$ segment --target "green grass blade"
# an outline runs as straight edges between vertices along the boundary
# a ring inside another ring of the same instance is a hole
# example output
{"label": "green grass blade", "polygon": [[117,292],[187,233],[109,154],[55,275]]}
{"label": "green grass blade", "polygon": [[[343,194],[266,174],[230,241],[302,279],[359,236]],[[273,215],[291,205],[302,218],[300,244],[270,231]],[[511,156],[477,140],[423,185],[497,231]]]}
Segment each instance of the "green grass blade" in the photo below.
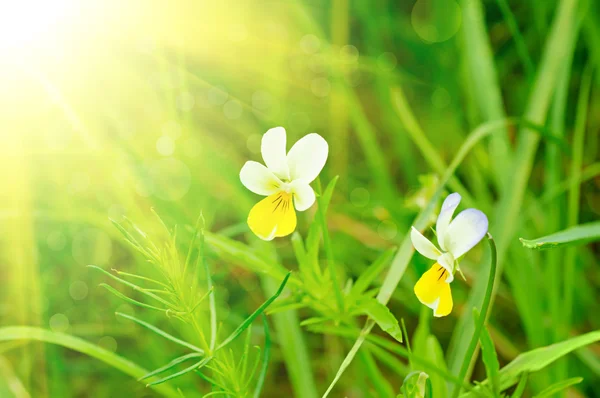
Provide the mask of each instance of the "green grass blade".
{"label": "green grass blade", "polygon": [[[551,345],[545,347],[541,347],[521,354],[511,362],[500,370],[499,374],[500,384],[500,389],[504,390],[512,386],[518,382],[522,374],[527,374],[541,370],[568,354],[587,345],[600,341],[600,331],[594,331]],[[476,397],[478,392],[481,387],[476,387],[471,393],[462,395],[466,397]],[[481,385],[487,385],[490,381],[486,379]]]}
{"label": "green grass blade", "polygon": [[528,379],[528,373],[523,373],[520,378],[516,388],[511,398],[521,398],[525,390]]}
{"label": "green grass blade", "polygon": [[351,290],[351,294],[357,296],[363,293],[371,284],[389,263],[397,249],[398,248],[392,248],[383,252],[363,273],[358,277]]}
{"label": "green grass blade", "polygon": [[[416,228],[422,230],[429,224],[429,220],[435,209],[435,206],[443,191],[447,183],[466,156],[475,145],[488,135],[496,131],[499,126],[504,125],[509,121],[502,120],[483,124],[473,131],[468,137],[459,149],[450,165],[441,180],[438,189],[429,202],[416,218],[413,224]],[[377,296],[377,300],[383,304],[387,304],[404,274],[413,255],[414,251],[410,237],[410,233],[408,232],[391,264],[382,286]],[[350,364],[361,346],[375,324],[372,320],[368,320],[359,335],[355,343],[343,361],[334,378],[323,396],[327,396]]]}
{"label": "green grass blade", "polygon": [[172,309],[173,309],[173,305],[169,302],[151,292],[149,292],[145,289],[137,285],[118,277],[103,269],[97,266],[93,265],[88,265],[87,267],[98,270],[113,279],[143,294],[156,300]]}
{"label": "green grass blade", "polygon": [[[327,224],[326,215],[327,207],[321,195],[320,181],[317,179],[317,184],[318,188],[317,193],[317,200],[318,206],[317,215],[321,228],[323,239],[323,244],[326,254],[329,275],[332,281],[334,291],[339,312],[344,313],[344,299],[338,279],[338,275],[333,251],[333,247],[330,238]],[[338,177],[335,177],[327,188],[331,188],[331,194],[335,187]]]}
{"label": "green grass blade", "polygon": [[269,328],[266,316],[262,313],[263,324],[263,328],[265,335],[264,353],[260,371],[255,388],[253,398],[259,398],[265,381],[271,354],[271,339],[270,335]]}
{"label": "green grass blade", "polygon": [[[503,103],[502,95],[494,62],[494,58],[487,32],[483,7],[480,0],[461,1],[463,20],[462,28],[464,45],[463,50],[466,56],[469,69],[469,76],[472,81],[474,96],[480,112],[482,121],[489,121],[502,119],[506,117]],[[504,165],[510,163],[512,156],[512,149],[509,144],[509,139],[506,127],[503,127],[505,133],[494,135],[490,140],[490,157],[495,160],[492,164],[496,182],[502,186],[506,180]]]}
{"label": "green grass blade", "polygon": [[[497,264],[497,252],[495,243],[491,235],[488,232],[487,237],[491,252],[491,257],[490,268],[488,272],[488,279],[484,299],[481,308],[481,316],[475,324],[474,331],[462,363],[459,373],[459,379],[464,380],[467,373],[474,363],[476,359],[476,349],[479,342],[482,331],[485,327],[485,325],[489,311],[495,283]],[[455,388],[454,390],[453,397],[458,397],[461,388]],[[476,308],[473,312],[477,312]]]}
{"label": "green grass blade", "polygon": [[[28,340],[37,341],[63,346],[70,349],[97,359],[122,372],[137,379],[147,373],[147,370],[124,358],[105,349],[73,336],[62,333],[49,331],[41,328],[21,326],[13,327],[9,327],[0,328],[0,341]],[[167,397],[177,397],[179,396],[175,390],[169,386],[158,386],[152,388],[157,392]]]}
{"label": "green grass blade", "polygon": [[[578,0],[562,0],[556,11],[556,16],[551,29],[539,67],[537,78],[532,91],[525,115],[526,120],[541,125],[545,123],[546,117],[555,87],[555,83],[566,60],[575,48],[569,37],[577,32],[576,13]],[[513,177],[511,181],[511,189],[503,192],[494,217],[496,221],[490,228],[498,246],[498,275],[502,274],[505,256],[516,230],[528,181],[530,177],[536,151],[541,137],[526,128],[519,133],[519,141],[509,174]],[[448,354],[450,369],[455,373],[459,371],[468,348],[473,331],[472,313],[465,311],[453,333],[452,343]],[[485,273],[480,273],[474,282],[474,288],[469,298],[467,308],[472,308],[478,306],[482,302],[485,295]],[[495,297],[495,290],[491,297]]]}
{"label": "green grass blade", "polygon": [[164,372],[179,364],[188,360],[192,358],[197,358],[202,356],[202,354],[196,353],[190,353],[174,359],[167,364],[162,367],[158,368],[143,376],[138,379],[140,381],[151,377]]}
{"label": "green grass blade", "polygon": [[152,382],[146,385],[151,386],[158,385],[170,380],[174,379],[183,375],[202,368],[212,360],[212,357],[206,357],[200,361],[180,371],[163,378]]}
{"label": "green grass blade", "polygon": [[529,239],[519,238],[525,248],[541,250],[552,249],[560,247],[577,245],[600,240],[600,221],[583,224],[573,227],[542,237],[534,239]]}
{"label": "green grass blade", "polygon": [[132,299],[121,293],[108,284],[102,283],[99,286],[103,287],[116,296],[122,299],[131,304],[145,308],[159,311],[164,312],[168,311],[167,310],[167,309],[160,308]]}
{"label": "green grass blade", "polygon": [[136,323],[173,342],[183,346],[191,349],[201,354],[205,354],[203,350],[189,343],[177,338],[150,324],[134,317],[129,315],[118,312],[116,312],[116,316],[117,315],[135,322]]}
{"label": "green grass blade", "polygon": [[555,394],[564,390],[583,381],[583,378],[579,377],[571,378],[557,382],[549,386],[541,392],[532,398],[544,398],[551,397]]}
{"label": "green grass blade", "polygon": [[267,300],[243,322],[236,328],[232,334],[228,336],[225,340],[218,345],[215,351],[221,349],[226,346],[241,334],[254,320],[257,317],[281,294],[286,285],[289,278],[290,278],[291,272],[288,273],[283,280],[280,285],[277,291]]}
{"label": "green grass blade", "polygon": [[[493,341],[486,327],[483,327],[480,339],[483,360],[486,371],[487,377],[490,380],[491,388],[494,397],[500,397],[499,374],[500,366]],[[475,321],[479,323],[480,315],[477,311],[474,315]]]}

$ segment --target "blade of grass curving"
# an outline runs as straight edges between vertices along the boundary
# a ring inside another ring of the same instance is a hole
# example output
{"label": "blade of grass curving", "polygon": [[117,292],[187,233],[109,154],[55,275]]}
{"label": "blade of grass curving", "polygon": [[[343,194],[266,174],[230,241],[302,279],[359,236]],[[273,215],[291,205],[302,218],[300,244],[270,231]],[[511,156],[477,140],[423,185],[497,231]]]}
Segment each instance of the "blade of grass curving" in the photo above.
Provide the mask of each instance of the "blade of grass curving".
{"label": "blade of grass curving", "polygon": [[183,362],[184,362],[192,358],[197,358],[202,356],[202,354],[196,353],[190,353],[174,359],[167,364],[162,367],[158,368],[143,376],[137,379],[140,381],[151,377],[164,372]]}
{"label": "blade of grass curving", "polygon": [[[462,0],[461,5],[463,16],[462,30],[464,43],[463,47],[469,70],[469,76],[472,81],[471,87],[483,121],[499,120],[506,117],[492,51],[487,32],[483,7],[480,0]],[[490,140],[490,156],[493,160],[492,165],[496,184],[499,188],[503,187],[508,180],[503,165],[510,164],[512,156],[512,149],[509,143],[508,131],[504,131],[504,134],[496,134]]]}
{"label": "blade of grass curving", "polygon": [[[326,219],[326,208],[320,194],[321,194],[321,189],[320,180],[317,178],[317,198],[318,206],[317,215],[321,228],[323,239],[323,245],[326,253],[329,275],[333,285],[339,313],[344,313],[344,301],[340,285],[338,280],[338,276],[335,261],[332,244],[329,235],[329,231]],[[338,178],[338,177],[335,177],[330,184],[332,193]]]}
{"label": "blade of grass curving", "polygon": [[217,337],[217,316],[216,301],[211,273],[206,259],[205,244],[205,229],[204,231],[205,221],[203,216],[201,213],[199,221],[203,226],[199,229],[200,235],[200,240],[198,257],[196,267],[194,273],[194,284],[198,280],[199,274],[200,263],[202,263],[204,269],[208,292],[210,320],[210,337],[209,348],[212,353],[215,349]]}
{"label": "blade of grass curving", "polygon": [[[483,360],[486,371],[487,377],[490,380],[491,388],[494,397],[500,397],[499,378],[499,374],[500,366],[495,348],[494,343],[486,327],[483,327],[480,339]],[[475,322],[479,322],[481,317],[479,313],[476,309],[474,315]]]}
{"label": "blade of grass curving", "polygon": [[350,119],[354,127],[355,132],[360,142],[360,147],[363,149],[368,167],[377,187],[388,206],[395,207],[395,202],[398,195],[394,181],[385,162],[386,157],[378,143],[376,132],[373,126],[366,116],[356,93],[351,89],[342,85],[350,113]]}
{"label": "blade of grass curving", "polygon": [[[457,377],[451,374],[447,371],[438,367],[435,363],[425,358],[409,353],[407,349],[398,344],[376,335],[369,335],[366,339],[368,343],[373,344],[374,347],[380,347],[386,352],[391,352],[403,358],[412,360],[415,365],[423,366],[435,373],[440,375],[446,380],[455,384],[462,384],[463,388],[469,390],[473,387],[466,383],[460,383]],[[317,333],[332,334],[352,339],[353,337],[355,339],[360,332],[357,330],[352,330],[343,327],[319,326],[311,327],[310,330]]]}
{"label": "blade of grass curving", "polygon": [[525,390],[528,378],[528,373],[523,373],[519,381],[511,398],[521,398]]}
{"label": "blade of grass curving", "polygon": [[551,397],[555,394],[564,390],[576,384],[579,384],[584,379],[581,377],[575,377],[571,378],[557,382],[549,386],[542,391],[538,394],[532,398],[542,398]]}
{"label": "blade of grass curving", "polygon": [[147,386],[151,386],[158,385],[170,380],[174,379],[183,375],[202,368],[212,360],[212,357],[206,357],[200,361],[182,370],[159,380],[157,380],[147,384]]}
{"label": "blade of grass curving", "polygon": [[598,221],[579,225],[547,236],[529,240],[521,238],[520,239],[524,247],[531,249],[543,250],[548,249],[553,249],[558,247],[575,245],[600,240],[600,221]]}
{"label": "blade of grass curving", "polygon": [[[306,241],[306,246],[307,258],[311,265],[316,280],[320,280],[322,273],[319,262],[319,248],[321,236],[322,224],[321,222],[314,222],[309,229]],[[335,186],[339,177],[337,176],[330,181],[322,195],[319,202],[319,206],[322,207],[324,214],[326,214],[332,197]]]}
{"label": "blade of grass curving", "polygon": [[116,296],[122,299],[131,304],[145,308],[163,312],[167,312],[167,309],[160,308],[132,299],[121,293],[109,285],[102,282],[99,286],[103,287]]}
{"label": "blade of grass curving", "polygon": [[[508,4],[507,0],[497,0],[497,2],[512,36],[513,36],[517,53],[520,59],[526,74],[528,80],[533,80],[535,73],[535,67],[530,55],[524,38],[519,29],[517,21]],[[484,30],[481,35],[488,36]]]}
{"label": "blade of grass curving", "polygon": [[377,365],[377,363],[373,357],[370,347],[366,346],[366,349],[359,352],[359,357],[363,366],[361,371],[364,371],[366,377],[371,383],[379,397],[394,397],[394,391],[390,383],[382,374]]}
{"label": "blade of grass curving", "polygon": [[[476,359],[475,351],[479,341],[481,333],[485,325],[492,298],[492,293],[494,289],[497,264],[497,254],[495,242],[490,233],[488,233],[487,236],[491,251],[491,259],[490,268],[488,274],[488,280],[485,294],[480,313],[481,315],[476,323],[473,335],[465,355],[459,374],[459,380],[464,380],[469,368],[471,368],[473,363]],[[460,392],[460,388],[453,388],[453,398],[459,397]],[[473,310],[477,312],[477,308]]]}
{"label": "blade of grass curving", "polygon": [[245,342],[244,343],[244,349],[239,365],[241,368],[241,372],[237,372],[238,369],[236,369],[236,373],[241,374],[240,379],[245,381],[246,377],[247,367],[249,357],[249,353],[251,341],[252,329],[252,324],[250,324],[247,329]]}
{"label": "blade of grass curving", "polygon": [[134,274],[121,271],[118,270],[113,268],[112,271],[115,272],[119,275],[125,276],[142,280],[156,284],[160,285],[166,289],[170,289],[170,287],[163,283],[159,281],[146,277],[139,275]]}
{"label": "blade of grass curving", "polygon": [[[587,345],[600,341],[600,331],[595,331],[574,337],[564,341],[547,346],[538,348],[532,350],[521,354],[507,365],[501,369],[499,373],[500,387],[501,391],[511,387],[518,382],[522,374],[527,374],[538,371],[545,368],[566,355]],[[489,380],[487,379],[482,382],[480,386],[475,387],[470,393],[461,395],[461,397],[477,397],[481,387],[489,384]]]}
{"label": "blade of grass curving", "polygon": [[[593,64],[590,62],[585,68],[582,77],[577,105],[572,148],[572,158],[569,175],[571,179],[571,182],[567,200],[568,205],[567,210],[567,226],[572,227],[578,224],[581,194],[580,187],[578,182],[581,178],[586,127],[588,115],[588,111],[590,95],[592,85],[593,69]],[[571,327],[575,286],[575,265],[577,253],[574,248],[569,248],[566,253],[563,273],[564,283],[564,295],[562,325],[566,337]]]}
{"label": "blade of grass curving", "polygon": [[[392,87],[391,93],[392,99],[395,106],[394,109],[412,140],[419,150],[430,167],[441,176],[446,172],[447,166],[432,143],[430,142],[425,133],[419,124],[400,86]],[[474,202],[467,190],[457,178],[451,175],[449,179],[449,186],[454,190],[459,192],[468,206],[474,205]],[[503,123],[498,126],[503,126]]]}
{"label": "blade of grass curving", "polygon": [[239,326],[235,329],[233,333],[227,337],[224,341],[219,344],[215,350],[216,351],[221,349],[226,346],[241,334],[254,320],[257,317],[281,294],[286,285],[289,278],[290,278],[291,272],[288,273],[283,280],[280,285],[277,291],[267,300]]}
{"label": "blade of grass curving", "polygon": [[271,339],[270,335],[269,328],[266,316],[262,313],[263,324],[263,328],[265,336],[265,341],[263,358],[260,372],[258,377],[256,386],[254,392],[254,398],[259,398],[265,381],[268,368],[268,364],[270,359],[271,351]]}
{"label": "blade of grass curving", "polygon": [[[536,124],[544,124],[554,89],[556,80],[565,61],[575,48],[568,37],[578,30],[578,25],[576,20],[577,0],[561,0],[551,30],[539,67],[538,73],[525,114],[525,119]],[[519,134],[519,143],[508,175],[512,176],[511,189],[503,191],[494,218],[497,222],[491,226],[492,232],[497,242],[498,262],[497,273],[501,276],[505,256],[516,230],[524,196],[533,165],[535,154],[541,137],[528,129],[522,129]],[[454,330],[448,355],[450,369],[454,374],[458,372],[467,351],[473,331],[472,313],[465,311],[462,315],[458,325]],[[486,285],[485,281],[486,275],[482,273],[476,277],[473,289],[468,301],[467,308],[477,307],[484,299]]]}
{"label": "blade of grass curving", "polygon": [[[81,353],[97,359],[122,372],[137,379],[149,371],[128,360],[103,348],[90,343],[77,337],[36,327],[18,326],[0,327],[0,341],[29,340],[59,345]],[[177,392],[171,387],[166,385],[162,386],[152,387],[157,392],[168,397],[178,397]]]}
{"label": "blade of grass curving", "polygon": [[191,349],[201,354],[205,354],[203,350],[187,342],[177,338],[150,324],[132,316],[118,312],[116,312],[116,316],[117,315],[135,322],[136,323],[175,343]]}

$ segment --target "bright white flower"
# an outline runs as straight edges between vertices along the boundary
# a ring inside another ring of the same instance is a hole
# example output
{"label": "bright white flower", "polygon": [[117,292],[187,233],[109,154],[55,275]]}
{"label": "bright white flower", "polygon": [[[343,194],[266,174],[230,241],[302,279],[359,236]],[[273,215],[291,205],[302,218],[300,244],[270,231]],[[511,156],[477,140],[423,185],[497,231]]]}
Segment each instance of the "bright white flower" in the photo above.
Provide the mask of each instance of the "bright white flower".
{"label": "bright white flower", "polygon": [[487,232],[488,228],[488,220],[484,213],[476,209],[468,209],[461,212],[453,220],[452,217],[461,200],[461,196],[457,193],[452,193],[444,200],[436,225],[436,231],[439,248],[426,238],[416,229],[412,226],[411,233],[411,239],[416,251],[426,257],[437,261],[419,280],[414,288],[415,294],[421,302],[434,310],[434,316],[439,317],[447,315],[451,312],[453,306],[450,285],[454,278],[454,273],[458,268],[458,259],[480,242]]}
{"label": "bright white flower", "polygon": [[248,217],[248,226],[260,239],[267,240],[288,235],[294,231],[296,226],[296,216],[294,208],[299,211],[305,211],[315,203],[315,192],[309,184],[316,179],[326,162],[328,154],[328,144],[321,136],[315,133],[309,134],[303,137],[293,145],[290,151],[286,153],[286,130],[282,127],[276,127],[267,131],[263,136],[261,146],[261,153],[266,166],[254,161],[247,161],[240,171],[240,179],[243,185],[254,193],[268,197],[255,205],[251,210]]}

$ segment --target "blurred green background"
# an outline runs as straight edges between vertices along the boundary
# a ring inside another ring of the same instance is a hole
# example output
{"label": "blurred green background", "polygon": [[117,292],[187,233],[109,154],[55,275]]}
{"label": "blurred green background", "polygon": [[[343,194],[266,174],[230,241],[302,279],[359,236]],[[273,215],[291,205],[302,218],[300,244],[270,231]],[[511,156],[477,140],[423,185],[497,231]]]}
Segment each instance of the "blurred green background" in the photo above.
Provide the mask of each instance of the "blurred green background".
{"label": "blurred green background", "polygon": [[[170,1],[62,1],[52,4],[34,1],[2,6],[0,57],[0,325],[31,325],[77,336],[152,370],[175,357],[173,345],[128,321],[115,318],[114,311],[133,314],[176,334],[180,325],[161,314],[133,307],[98,287],[107,277],[84,267],[89,264],[143,274],[151,272],[146,262],[126,245],[108,218],[121,222],[124,214],[151,235],[161,228],[150,209],[154,208],[168,225],[192,226],[202,210],[210,232],[257,246],[244,221],[258,197],[240,185],[238,172],[246,160],[260,160],[260,137],[270,127],[285,126],[290,144],[309,132],[319,132],[330,144],[330,156],[321,177],[324,186],[333,176],[340,176],[327,216],[340,281],[355,280],[382,251],[400,245],[418,213],[430,199],[446,169],[469,134],[483,123],[511,118],[473,148],[446,188],[463,194],[463,205],[485,211],[499,248],[499,280],[488,326],[502,366],[526,351],[599,329],[598,305],[600,281],[597,244],[543,252],[525,250],[517,239],[543,236],[576,224],[597,220],[600,213],[599,145],[600,113],[600,4],[595,0],[529,1],[453,0],[294,1],[224,0],[217,2]],[[15,339],[0,344],[0,395],[21,397],[158,396],[157,392],[97,360],[63,347]],[[294,331],[282,320],[273,324],[273,352],[262,396],[321,396],[353,343],[350,339],[297,327],[299,321],[315,316],[310,307],[286,313]],[[487,279],[487,248],[480,244],[461,264],[468,280],[453,283],[455,309],[449,317],[430,321],[411,290],[416,280],[430,265],[429,260],[414,255],[389,304],[392,314],[405,320],[410,337],[420,321],[429,324],[444,353],[449,372],[457,374],[472,327],[470,300],[479,300]],[[211,251],[209,255],[222,328],[232,330],[272,293],[267,286],[281,282]],[[386,351],[354,362],[333,389],[332,396],[375,397],[398,391],[408,368],[404,359]],[[532,375],[524,396],[532,396],[551,383],[577,375],[585,380],[569,390],[569,397],[600,396],[600,347],[596,342]],[[287,335],[301,330],[310,373],[282,347]],[[289,238],[273,241],[280,263],[292,271],[299,268]],[[171,383],[192,397],[208,391],[203,380],[187,375]],[[315,212],[299,213],[298,232],[305,237]],[[473,370],[473,380],[485,379],[485,368],[479,361]],[[385,272],[372,286],[380,286]]]}

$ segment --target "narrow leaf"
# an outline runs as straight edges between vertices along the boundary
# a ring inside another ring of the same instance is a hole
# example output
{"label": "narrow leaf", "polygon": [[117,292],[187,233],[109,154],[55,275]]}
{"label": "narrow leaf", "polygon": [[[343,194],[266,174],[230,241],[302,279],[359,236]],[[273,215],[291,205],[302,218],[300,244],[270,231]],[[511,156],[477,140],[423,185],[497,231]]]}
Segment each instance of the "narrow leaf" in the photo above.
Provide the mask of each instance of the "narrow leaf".
{"label": "narrow leaf", "polygon": [[167,381],[181,376],[185,374],[201,368],[207,364],[213,357],[206,357],[200,361],[182,370],[159,380],[149,383],[148,386],[151,386],[163,383]]}
{"label": "narrow leaf", "polygon": [[563,246],[568,246],[600,240],[600,221],[578,225],[553,234],[535,239],[530,240],[519,238],[525,248],[536,249],[541,250],[546,249],[550,249]]}
{"label": "narrow leaf", "polygon": [[559,392],[584,380],[580,377],[571,378],[564,380],[560,381],[551,385],[538,394],[533,397],[535,398],[541,398],[550,397]]}
{"label": "narrow leaf", "polygon": [[163,312],[167,312],[167,309],[164,309],[147,304],[130,298],[123,294],[118,291],[109,285],[102,282],[99,286],[103,287],[116,296],[134,305],[136,305],[144,308],[151,309]]}
{"label": "narrow leaf", "polygon": [[266,301],[252,314],[228,337],[215,349],[218,350],[224,347],[240,335],[254,320],[257,317],[281,294],[289,278],[290,278],[291,272],[288,272],[275,294]]}
{"label": "narrow leaf", "polygon": [[158,334],[171,341],[193,350],[201,354],[205,354],[203,350],[189,343],[179,339],[146,322],[129,315],[118,312],[115,314],[117,315],[133,321],[146,328]]}
{"label": "narrow leaf", "polygon": [[359,295],[363,293],[371,284],[389,263],[393,256],[397,248],[391,248],[382,253],[359,277],[352,288],[351,294],[355,295]]}
{"label": "narrow leaf", "polygon": [[254,398],[259,398],[261,394],[262,389],[266,376],[268,365],[270,359],[271,347],[271,339],[270,335],[269,328],[266,316],[262,314],[263,323],[263,327],[265,335],[265,345],[263,358],[260,372],[258,377],[257,382],[254,393]]}
{"label": "narrow leaf", "polygon": [[201,357],[203,354],[195,353],[190,353],[174,359],[170,362],[162,367],[158,368],[151,372],[139,378],[140,381],[151,377],[164,372],[179,364],[188,360],[188,359]]}
{"label": "narrow leaf", "polygon": [[[496,397],[500,397],[499,374],[500,366],[493,341],[486,327],[484,325],[480,338],[482,353],[482,357],[488,378],[490,380],[492,393]],[[479,322],[479,314],[477,311],[474,315],[475,322]]]}

